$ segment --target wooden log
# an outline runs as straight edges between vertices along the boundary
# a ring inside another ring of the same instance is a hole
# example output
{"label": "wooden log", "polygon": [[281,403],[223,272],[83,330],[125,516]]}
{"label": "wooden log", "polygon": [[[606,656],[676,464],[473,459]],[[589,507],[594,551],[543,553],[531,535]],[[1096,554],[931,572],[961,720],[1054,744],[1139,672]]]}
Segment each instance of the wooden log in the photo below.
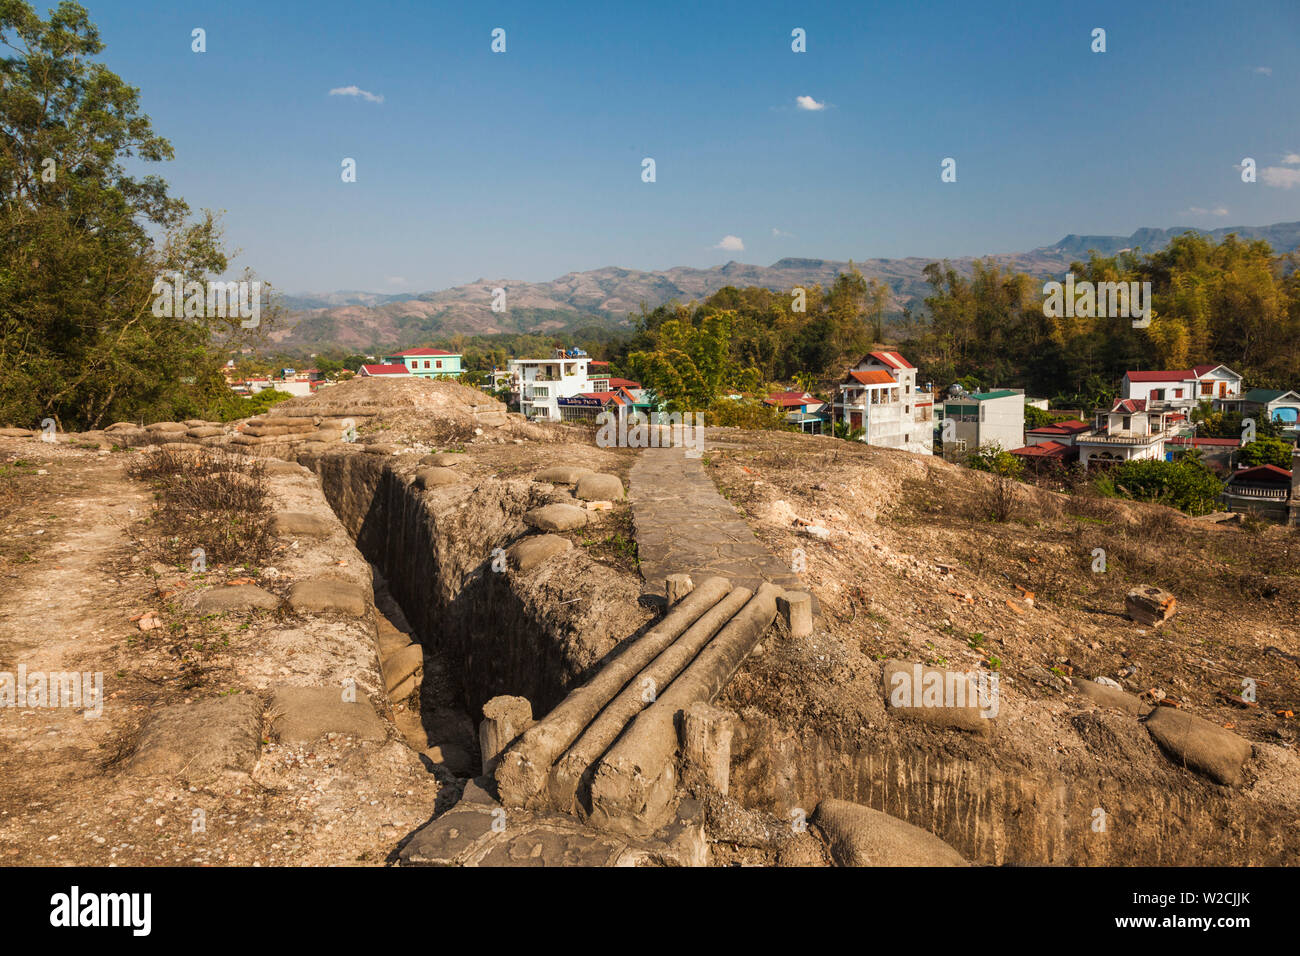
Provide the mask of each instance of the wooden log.
{"label": "wooden log", "polygon": [[589,821],[596,825],[640,838],[650,836],[670,821],[677,797],[676,755],[678,743],[676,715],[698,701],[710,702],[726,684],[776,615],[776,598],[782,589],[766,581],[749,601],[654,703],[640,714],[597,765],[591,779]]}
{"label": "wooden log", "polygon": [[518,737],[533,725],[532,705],[525,697],[502,695],[491,699],[484,704],[483,711],[484,718],[479,727],[479,739],[483,774],[488,775],[493,773],[502,752],[515,742]]}
{"label": "wooden log", "polygon": [[638,714],[653,704],[671,683],[696,657],[722,627],[736,615],[753,595],[748,589],[739,588],[732,591],[706,612],[688,629],[653,660],[612,699],[553,767],[548,782],[551,808],[571,813],[576,809],[575,800],[581,800],[583,795],[578,792],[582,778]]}
{"label": "wooden log", "polygon": [[710,786],[724,796],[728,794],[731,746],[734,729],[734,715],[730,712],[697,700],[680,713],[680,740],[683,762],[683,771],[688,780],[697,780]]}
{"label": "wooden log", "polygon": [[583,685],[572,692],[501,757],[496,770],[499,798],[507,806],[526,806],[537,801],[546,784],[550,769],[605,705],[647,665],[731,590],[730,582],[720,576],[706,580],[654,627],[633,642]]}

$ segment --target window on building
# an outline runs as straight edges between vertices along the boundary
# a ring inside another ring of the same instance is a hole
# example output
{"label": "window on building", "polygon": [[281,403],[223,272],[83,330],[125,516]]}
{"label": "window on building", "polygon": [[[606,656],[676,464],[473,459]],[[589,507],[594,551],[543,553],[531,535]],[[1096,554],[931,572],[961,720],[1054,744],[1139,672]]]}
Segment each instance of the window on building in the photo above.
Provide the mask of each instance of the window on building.
{"label": "window on building", "polygon": [[423,366],[426,370],[430,368],[430,364],[429,360],[425,360]]}
{"label": "window on building", "polygon": [[1213,395],[1213,384],[1209,382],[1203,382],[1201,385],[1201,395]]}
{"label": "window on building", "polygon": [[1184,389],[1179,388],[1174,390],[1175,397],[1180,399],[1184,397]]}
{"label": "window on building", "polygon": [[[443,366],[443,364],[441,360],[437,360],[436,363],[436,368],[440,370]],[[428,367],[428,363],[426,361],[426,367]]]}

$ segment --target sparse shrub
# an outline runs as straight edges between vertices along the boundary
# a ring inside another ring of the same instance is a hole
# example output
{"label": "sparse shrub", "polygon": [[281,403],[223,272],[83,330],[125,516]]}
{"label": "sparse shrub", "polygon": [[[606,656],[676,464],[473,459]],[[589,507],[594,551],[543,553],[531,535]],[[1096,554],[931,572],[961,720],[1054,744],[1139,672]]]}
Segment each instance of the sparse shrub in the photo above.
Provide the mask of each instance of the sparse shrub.
{"label": "sparse shrub", "polygon": [[1142,515],[1135,528],[1135,536],[1139,538],[1159,541],[1167,538],[1175,534],[1180,530],[1178,518],[1172,511],[1164,510],[1150,512]]}
{"label": "sparse shrub", "polygon": [[171,563],[189,563],[191,550],[201,548],[208,563],[259,564],[272,553],[275,543],[265,470],[260,460],[222,450],[212,451],[160,449],[130,466],[130,477],[147,482],[154,488],[157,501],[149,523],[158,536],[157,549]]}
{"label": "sparse shrub", "polygon": [[1260,535],[1269,523],[1257,512],[1253,510],[1248,510],[1242,516],[1240,525],[1243,532],[1252,535]]}
{"label": "sparse shrub", "polygon": [[457,419],[443,418],[433,418],[427,422],[426,439],[430,444],[437,445],[463,444],[469,442],[474,438],[475,425],[471,422]]}
{"label": "sparse shrub", "polygon": [[965,461],[966,466],[972,469],[1015,478],[1021,477],[1024,466],[1020,458],[1004,450],[996,443],[989,443],[968,454]]}
{"label": "sparse shrub", "polygon": [[998,523],[1005,523],[1011,519],[1018,510],[1019,484],[1015,479],[1003,474],[995,474],[976,499],[977,514],[984,519]]}

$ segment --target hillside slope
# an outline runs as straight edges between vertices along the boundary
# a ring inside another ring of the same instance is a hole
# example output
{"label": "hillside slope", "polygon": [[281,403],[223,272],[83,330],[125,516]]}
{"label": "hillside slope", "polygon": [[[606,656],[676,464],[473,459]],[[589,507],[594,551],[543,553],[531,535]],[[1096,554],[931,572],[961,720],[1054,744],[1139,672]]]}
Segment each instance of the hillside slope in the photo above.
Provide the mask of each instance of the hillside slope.
{"label": "hillside slope", "polygon": [[[618,328],[629,327],[628,314],[669,302],[699,300],[727,286],[758,286],[780,289],[817,284],[828,286],[850,265],[848,261],[786,257],[766,267],[733,261],[710,269],[678,267],[656,272],[613,267],[570,273],[550,281],[533,283],[501,278],[482,278],[467,284],[414,296],[351,292],[317,293],[286,297],[290,313],[285,327],[270,334],[271,342],[284,349],[310,351],[332,346],[357,350],[376,350],[409,346],[444,336],[530,332],[552,332],[584,325]],[[1094,249],[1107,256],[1129,247],[1155,252],[1192,227],[1142,228],[1128,236],[1068,235],[1055,244],[1026,252],[983,256],[1008,268],[1044,278],[1060,274]],[[894,293],[894,312],[919,304],[929,290],[922,274],[931,257],[853,259],[864,276],[885,281]],[[1300,221],[1263,226],[1226,227],[1205,233],[1218,240],[1230,233],[1268,241],[1278,253],[1300,249]],[[493,289],[507,289],[507,311],[492,312]],[[976,257],[961,257],[949,260],[958,271],[969,272]]]}

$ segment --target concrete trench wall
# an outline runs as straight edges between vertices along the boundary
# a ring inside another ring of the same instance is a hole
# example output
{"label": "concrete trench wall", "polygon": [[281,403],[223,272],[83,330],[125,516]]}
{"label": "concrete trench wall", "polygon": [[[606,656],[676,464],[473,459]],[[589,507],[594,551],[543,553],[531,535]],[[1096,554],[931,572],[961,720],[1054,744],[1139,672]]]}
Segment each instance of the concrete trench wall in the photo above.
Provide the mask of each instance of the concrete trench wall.
{"label": "concrete trench wall", "polygon": [[637,604],[638,583],[597,564],[576,548],[524,575],[491,571],[492,550],[507,547],[526,531],[521,514],[540,503],[542,491],[530,481],[486,479],[427,492],[415,488],[404,464],[393,465],[391,458],[354,452],[300,455],[300,462],[320,475],[325,496],[367,560],[379,569],[422,643],[443,650],[460,680],[463,705],[477,722],[484,702],[500,694],[527,697],[536,716],[546,713],[621,641],[639,632],[651,615]]}
{"label": "concrete trench wall", "polygon": [[[977,864],[1122,865],[1293,865],[1297,810],[1206,782],[1179,767],[1170,772],[1187,775],[1177,786],[1129,778],[1122,766],[1114,774],[1064,773],[1006,758],[995,749],[977,759],[891,740],[883,735],[861,740],[785,730],[772,719],[746,711],[744,734],[732,745],[731,794],[748,807],[772,811],[786,820],[794,807],[811,814],[819,799],[833,797],[868,805],[931,831]],[[1104,833],[1092,829],[1098,806],[1106,812]]]}

